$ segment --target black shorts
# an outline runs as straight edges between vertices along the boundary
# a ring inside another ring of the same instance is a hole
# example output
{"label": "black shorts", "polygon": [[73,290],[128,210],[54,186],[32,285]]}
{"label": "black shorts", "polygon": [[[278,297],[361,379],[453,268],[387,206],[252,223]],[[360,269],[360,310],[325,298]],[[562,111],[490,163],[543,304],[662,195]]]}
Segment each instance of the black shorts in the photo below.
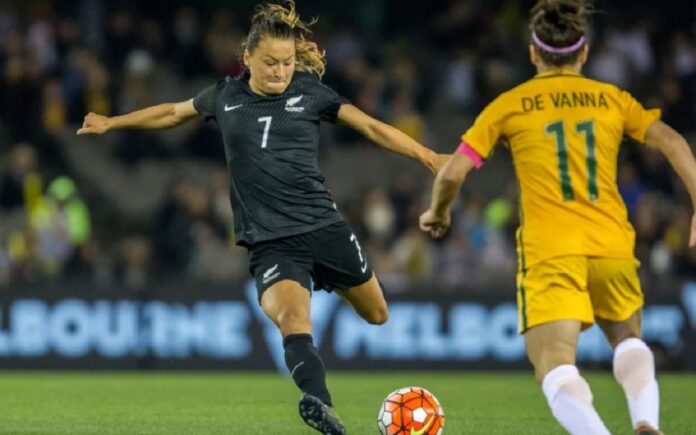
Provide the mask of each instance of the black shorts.
{"label": "black shorts", "polygon": [[256,282],[259,299],[265,290],[278,281],[289,279],[297,282],[307,289],[332,291],[349,289],[367,282],[372,276],[373,271],[357,238],[343,221],[310,232],[293,236],[257,243],[249,247],[249,269]]}

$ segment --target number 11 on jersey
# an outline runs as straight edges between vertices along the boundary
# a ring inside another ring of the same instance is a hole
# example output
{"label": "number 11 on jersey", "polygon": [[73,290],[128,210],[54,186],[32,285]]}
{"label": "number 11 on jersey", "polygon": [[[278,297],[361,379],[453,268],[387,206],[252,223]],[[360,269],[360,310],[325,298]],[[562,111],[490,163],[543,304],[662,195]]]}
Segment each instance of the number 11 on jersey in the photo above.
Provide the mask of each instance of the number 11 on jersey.
{"label": "number 11 on jersey", "polygon": [[[545,134],[555,136],[556,146],[556,151],[558,159],[558,166],[562,192],[564,201],[573,201],[575,198],[572,186],[572,182],[569,169],[569,153],[565,127],[563,121],[559,120],[545,126]],[[599,198],[599,191],[597,181],[597,162],[596,151],[595,128],[594,121],[591,120],[575,124],[575,132],[584,136],[586,152],[586,161],[588,176],[588,193],[590,201],[597,201]]]}
{"label": "number 11 on jersey", "polygon": [[258,122],[262,122],[265,123],[263,135],[261,148],[266,148],[267,146],[267,142],[270,128],[272,120],[272,116],[265,116],[267,117],[262,117],[258,118]]}

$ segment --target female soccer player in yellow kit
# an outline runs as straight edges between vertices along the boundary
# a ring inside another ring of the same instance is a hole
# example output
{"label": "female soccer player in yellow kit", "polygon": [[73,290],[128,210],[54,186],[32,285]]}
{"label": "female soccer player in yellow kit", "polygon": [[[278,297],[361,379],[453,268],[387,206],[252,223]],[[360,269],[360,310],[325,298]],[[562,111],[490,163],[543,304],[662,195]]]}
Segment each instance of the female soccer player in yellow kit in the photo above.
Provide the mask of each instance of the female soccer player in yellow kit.
{"label": "female soccer player in yellow kit", "polygon": [[[555,418],[572,434],[609,434],[593,406],[591,390],[574,365],[578,334],[596,321],[614,349],[613,370],[626,394],[633,428],[637,434],[659,434],[659,393],[655,378],[653,354],[640,338],[643,298],[637,273],[638,263],[633,255],[635,235],[616,184],[617,155],[624,134],[645,145],[661,150],[684,183],[696,208],[696,162],[684,138],[660,120],[660,110],[646,110],[629,94],[612,85],[585,78],[579,71],[588,58],[587,21],[590,5],[578,0],[541,0],[532,8],[530,57],[539,72],[534,78],[499,96],[479,116],[472,127],[463,135],[461,146],[436,177],[430,208],[420,218],[421,229],[440,238],[450,225],[450,206],[469,171],[481,165],[499,141],[510,147],[520,188],[521,224],[516,236],[519,262],[517,294],[521,331],[524,335],[528,355]],[[696,247],[696,214],[692,220],[690,247]]]}

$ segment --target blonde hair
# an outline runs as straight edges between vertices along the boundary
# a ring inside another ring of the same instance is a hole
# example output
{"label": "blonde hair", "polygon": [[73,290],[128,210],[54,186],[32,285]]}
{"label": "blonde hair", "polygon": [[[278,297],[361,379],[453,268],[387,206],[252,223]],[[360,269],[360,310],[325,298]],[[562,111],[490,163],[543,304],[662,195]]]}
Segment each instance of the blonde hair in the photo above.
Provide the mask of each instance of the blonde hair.
{"label": "blonde hair", "polygon": [[295,9],[294,0],[286,0],[287,8],[279,4],[264,4],[256,6],[256,12],[253,16],[250,30],[245,40],[242,44],[242,49],[253,53],[263,37],[286,39],[294,38],[296,49],[296,70],[313,73],[321,78],[325,72],[326,63],[325,51],[320,49],[315,42],[306,40],[305,36],[313,34],[310,27],[317,22],[315,18],[306,23],[301,20]]}

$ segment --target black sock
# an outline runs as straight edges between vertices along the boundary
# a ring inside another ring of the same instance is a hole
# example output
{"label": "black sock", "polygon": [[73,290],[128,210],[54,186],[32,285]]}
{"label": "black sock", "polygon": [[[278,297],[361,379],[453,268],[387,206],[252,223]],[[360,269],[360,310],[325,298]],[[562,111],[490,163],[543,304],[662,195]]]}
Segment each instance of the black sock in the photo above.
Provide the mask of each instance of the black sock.
{"label": "black sock", "polygon": [[332,406],[331,397],[326,385],[325,374],[325,368],[317,351],[313,344],[312,336],[309,334],[293,334],[284,338],[283,343],[285,351],[285,362],[296,384],[303,392],[314,396],[318,398],[327,405]]}

